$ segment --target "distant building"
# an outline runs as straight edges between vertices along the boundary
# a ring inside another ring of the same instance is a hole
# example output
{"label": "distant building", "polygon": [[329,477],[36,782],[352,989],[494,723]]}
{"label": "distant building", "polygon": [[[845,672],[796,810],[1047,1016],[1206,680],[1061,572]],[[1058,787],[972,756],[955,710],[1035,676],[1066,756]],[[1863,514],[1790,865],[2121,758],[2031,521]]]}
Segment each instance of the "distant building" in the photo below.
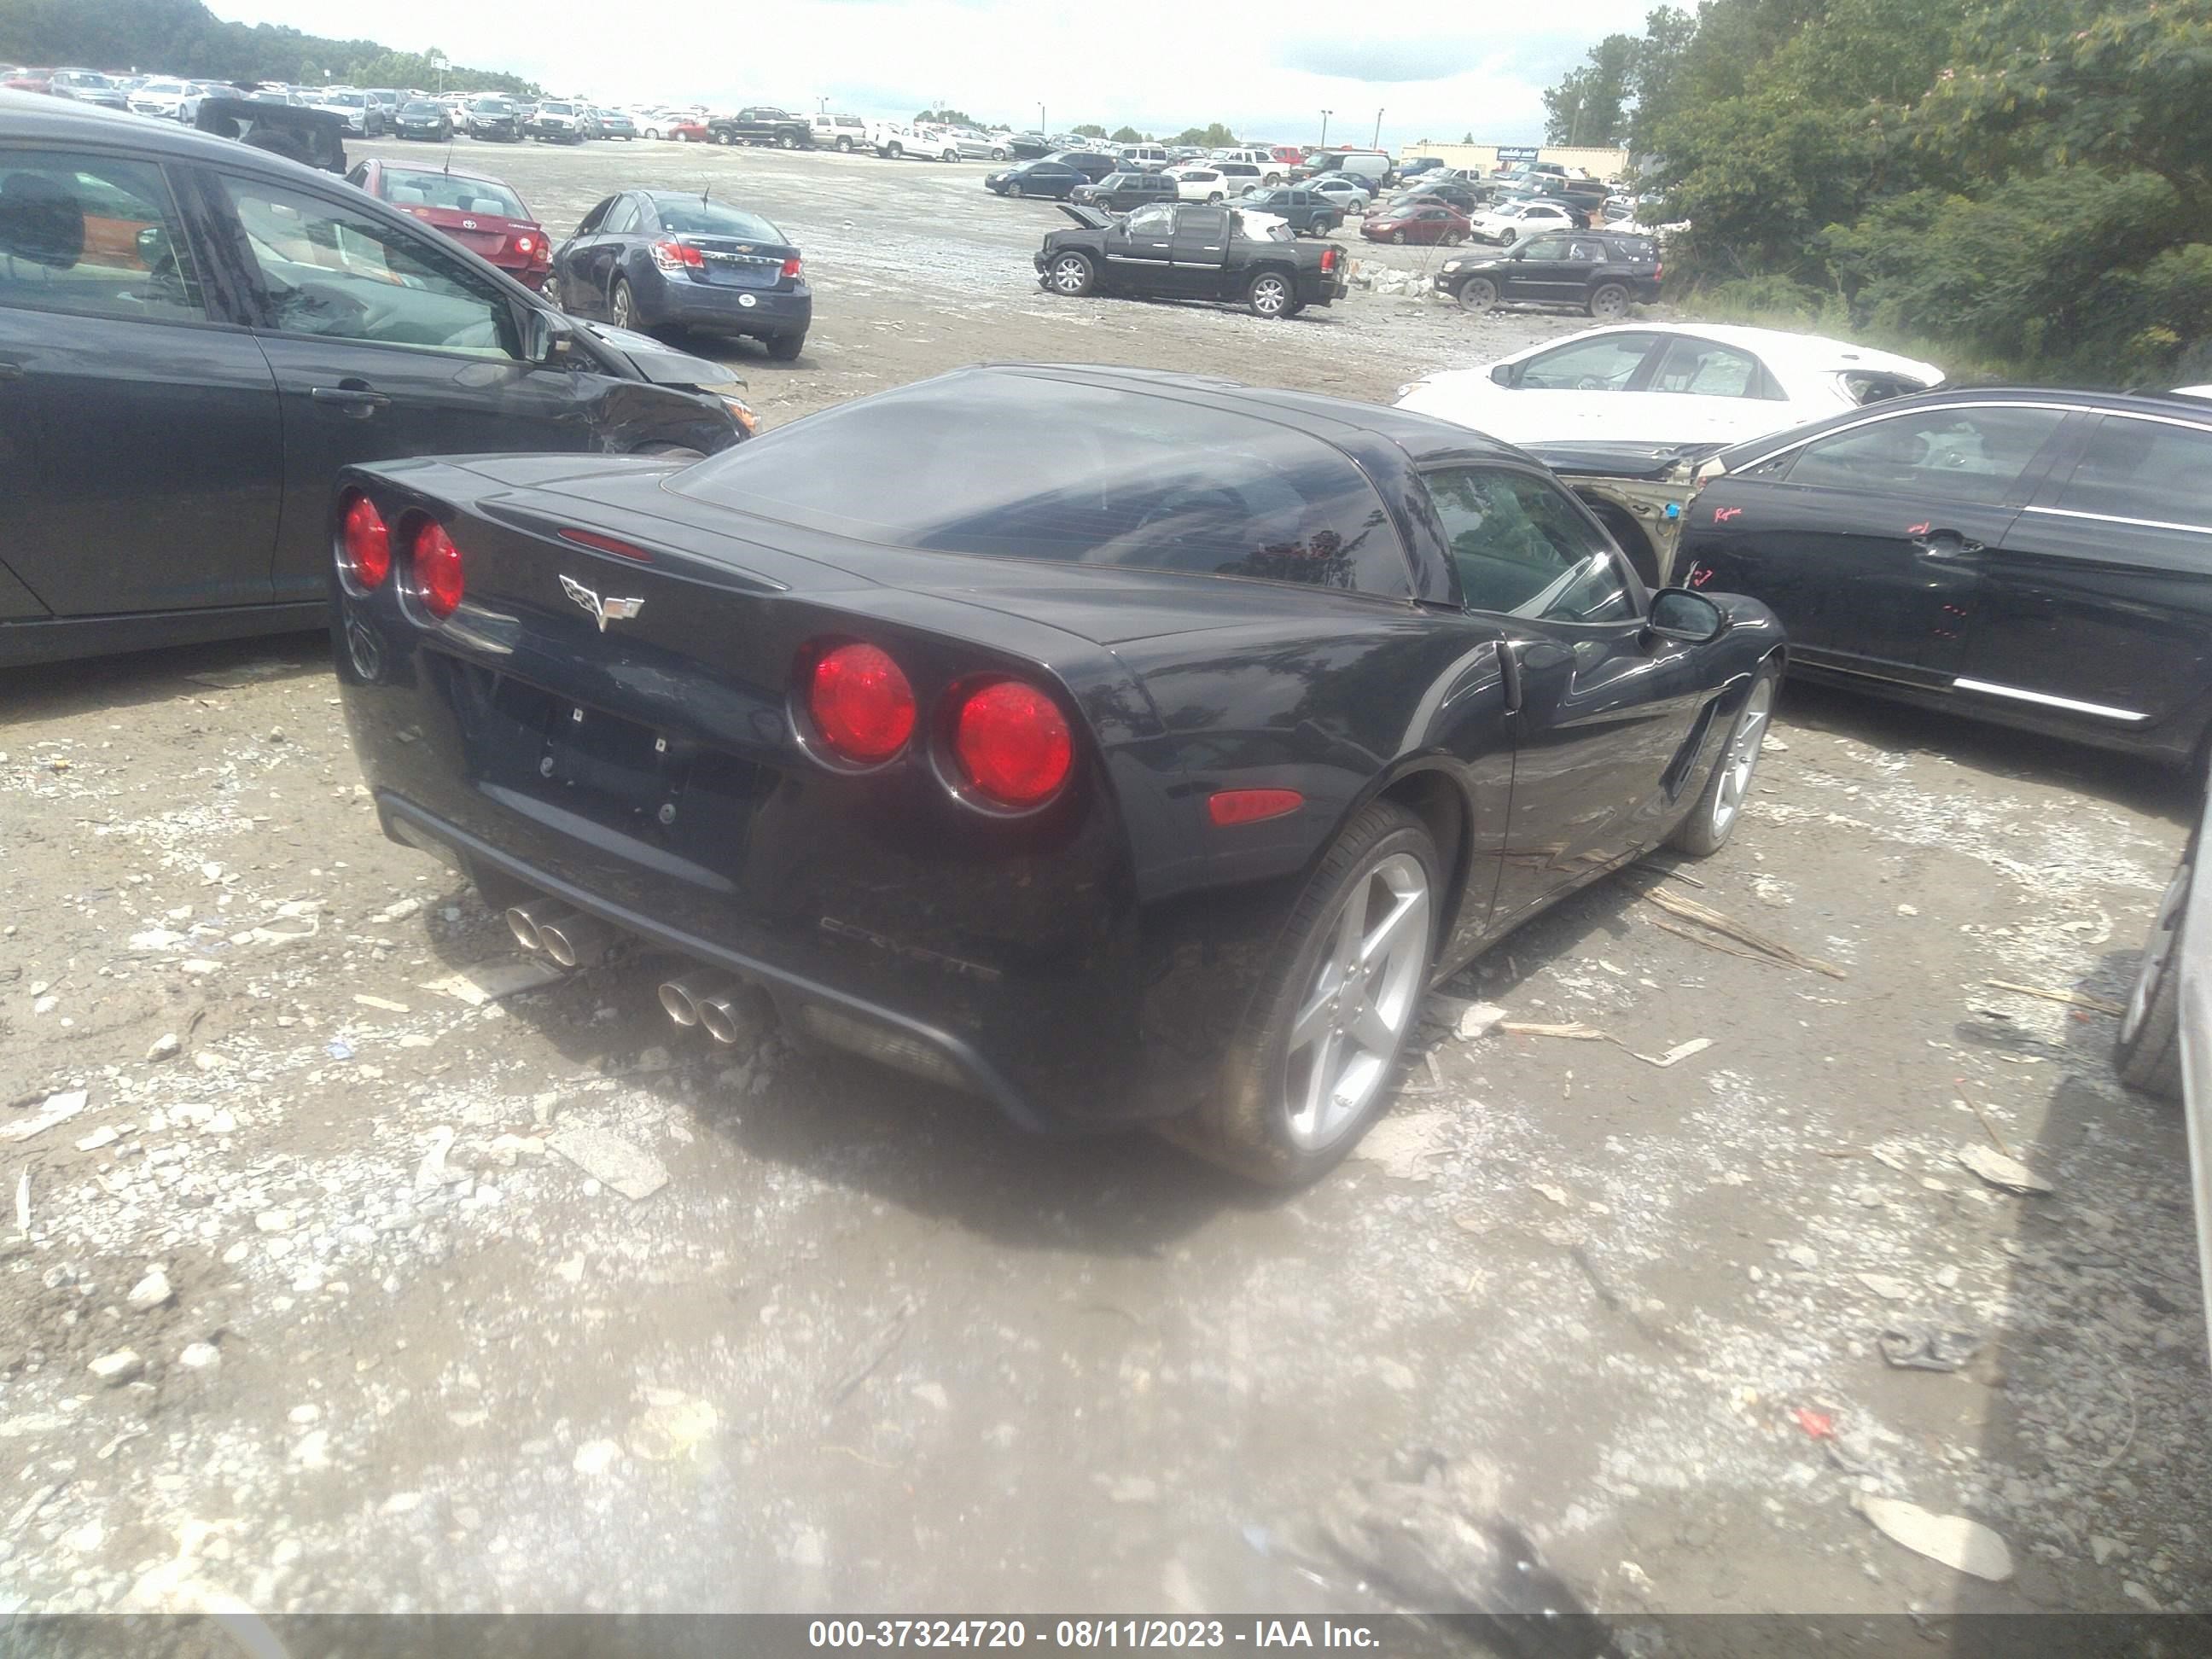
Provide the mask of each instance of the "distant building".
{"label": "distant building", "polygon": [[1400,159],[1433,155],[1452,167],[1489,173],[1503,163],[1531,161],[1555,161],[1571,169],[1577,167],[1599,179],[1610,178],[1626,171],[1630,153],[1624,149],[1582,146],[1442,143],[1423,143],[1404,146]]}

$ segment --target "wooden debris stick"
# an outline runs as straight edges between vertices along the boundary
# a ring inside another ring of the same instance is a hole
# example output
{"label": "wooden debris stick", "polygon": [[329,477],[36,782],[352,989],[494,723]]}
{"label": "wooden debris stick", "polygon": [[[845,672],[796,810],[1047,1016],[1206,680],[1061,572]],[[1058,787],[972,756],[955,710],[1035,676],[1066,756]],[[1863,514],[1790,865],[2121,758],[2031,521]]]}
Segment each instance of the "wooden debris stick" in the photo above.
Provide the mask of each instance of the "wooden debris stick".
{"label": "wooden debris stick", "polygon": [[1500,1023],[1497,1029],[1502,1032],[1571,1040],[1609,1042],[1613,1040],[1605,1032],[1578,1024],[1553,1024],[1505,1021]]}
{"label": "wooden debris stick", "polygon": [[1988,987],[2051,1001],[2078,1006],[2114,1018],[2124,1017],[2125,1011],[2121,1005],[2088,994],[2075,991],[2057,991],[2001,980],[1993,979],[1984,981]]}
{"label": "wooden debris stick", "polygon": [[1837,979],[1847,977],[1844,969],[1831,963],[1798,951],[1785,944],[1765,936],[1721,912],[1655,884],[1644,888],[1641,895],[1645,900],[1677,916],[1698,924],[1780,961]]}
{"label": "wooden debris stick", "polygon": [[1780,966],[1788,965],[1760,952],[1745,949],[1662,918],[1652,918],[1651,925],[1662,931],[1711,950],[1736,957]]}

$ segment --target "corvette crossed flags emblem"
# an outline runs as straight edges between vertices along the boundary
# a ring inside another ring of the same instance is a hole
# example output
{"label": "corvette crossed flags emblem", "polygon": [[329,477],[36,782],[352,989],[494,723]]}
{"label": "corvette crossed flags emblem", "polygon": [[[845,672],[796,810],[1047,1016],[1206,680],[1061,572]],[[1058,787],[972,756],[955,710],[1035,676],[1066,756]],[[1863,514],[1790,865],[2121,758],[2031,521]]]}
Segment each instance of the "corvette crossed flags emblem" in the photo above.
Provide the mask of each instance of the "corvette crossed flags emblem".
{"label": "corvette crossed flags emblem", "polygon": [[604,633],[610,622],[634,618],[642,611],[642,598],[601,598],[599,594],[566,574],[561,574],[560,580],[563,590],[573,601],[596,618],[599,630]]}

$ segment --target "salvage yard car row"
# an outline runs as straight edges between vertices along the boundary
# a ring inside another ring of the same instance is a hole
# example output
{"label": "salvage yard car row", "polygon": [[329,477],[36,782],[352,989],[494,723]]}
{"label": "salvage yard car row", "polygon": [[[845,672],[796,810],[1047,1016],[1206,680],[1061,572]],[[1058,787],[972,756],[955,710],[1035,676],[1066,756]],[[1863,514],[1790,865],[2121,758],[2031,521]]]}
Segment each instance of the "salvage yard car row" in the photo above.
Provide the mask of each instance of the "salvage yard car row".
{"label": "salvage yard car row", "polygon": [[[0,579],[0,656],[15,662],[301,625],[325,616],[386,832],[459,862],[536,938],[573,921],[690,958],[664,998],[674,1012],[723,1004],[988,1097],[1020,1123],[1142,1121],[1263,1182],[1313,1179],[1376,1120],[1425,987],[1577,884],[1659,845],[1710,853],[1736,825],[1784,669],[2181,763],[2212,728],[2203,570],[2212,410],[2184,398],[1943,391],[1939,367],[1772,331],[1628,323],[1413,384],[1395,410],[1139,370],[996,368],[855,400],[761,441],[729,373],[638,331],[705,325],[797,358],[813,314],[799,245],[772,222],[708,191],[614,190],[558,245],[499,180],[379,155],[339,181],[205,134],[10,95],[0,149],[0,410],[20,526]],[[1060,302],[1112,295],[1236,304],[1272,320],[1346,299],[1346,251],[1299,240],[1273,198],[1066,207],[1033,257],[1037,282]],[[1591,307],[1615,258],[1641,301],[1659,275],[1587,232],[1437,271],[1458,287],[1570,281]],[[1188,927],[1221,947],[1207,985],[1172,981]],[[1209,715],[1150,736],[1131,712],[1169,704]],[[132,532],[150,511],[169,528],[156,554]],[[118,441],[145,459],[125,480],[104,462]],[[927,825],[921,851],[880,830]]]}

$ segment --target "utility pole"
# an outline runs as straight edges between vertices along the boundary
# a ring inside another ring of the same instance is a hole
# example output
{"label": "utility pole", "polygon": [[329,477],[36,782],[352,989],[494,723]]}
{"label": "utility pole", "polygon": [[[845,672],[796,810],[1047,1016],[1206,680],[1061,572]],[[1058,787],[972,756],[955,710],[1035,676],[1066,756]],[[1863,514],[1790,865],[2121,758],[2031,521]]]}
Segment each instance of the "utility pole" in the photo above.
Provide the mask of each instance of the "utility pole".
{"label": "utility pole", "polygon": [[1378,109],[1375,125],[1374,139],[1370,148],[1380,149],[1379,140],[1380,126],[1384,112],[1382,109]]}
{"label": "utility pole", "polygon": [[1325,108],[1321,111],[1322,119],[1321,135],[1318,148],[1326,149],[1328,120],[1333,112]]}
{"label": "utility pole", "polygon": [[1039,123],[1038,132],[1041,137],[1048,136],[1048,128],[1046,118],[1046,105],[1041,100],[1039,104]]}

